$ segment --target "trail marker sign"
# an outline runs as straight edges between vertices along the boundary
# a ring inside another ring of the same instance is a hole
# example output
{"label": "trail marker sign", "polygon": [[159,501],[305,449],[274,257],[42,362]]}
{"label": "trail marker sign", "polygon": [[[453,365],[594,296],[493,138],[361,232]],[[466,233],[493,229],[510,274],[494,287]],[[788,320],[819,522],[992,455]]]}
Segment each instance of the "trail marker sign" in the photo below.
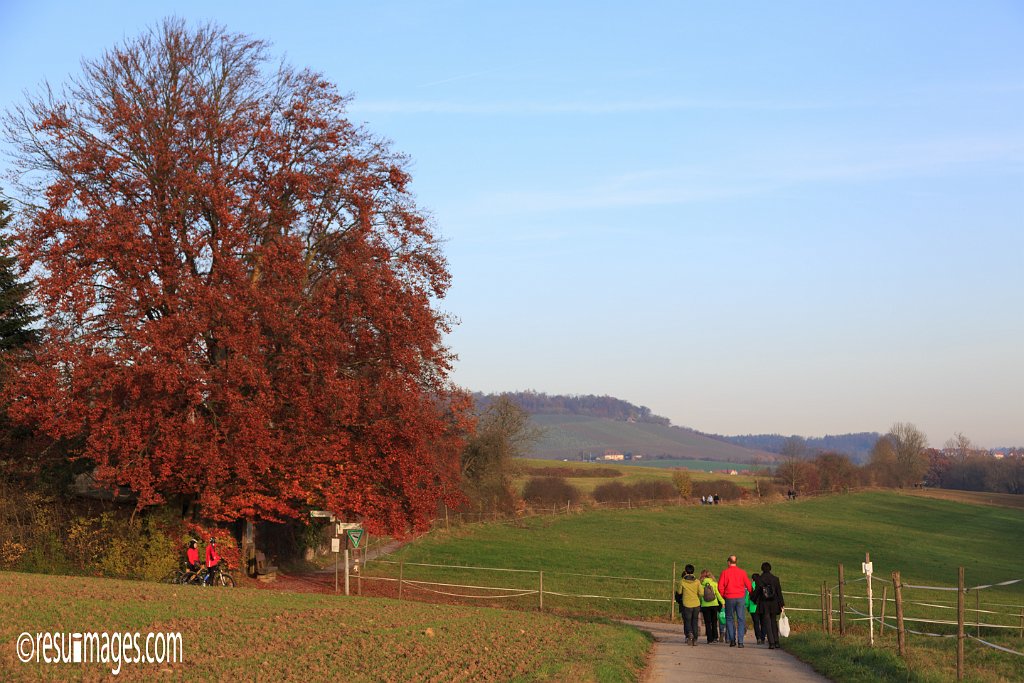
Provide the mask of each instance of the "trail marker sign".
{"label": "trail marker sign", "polygon": [[353,548],[358,550],[364,532],[362,528],[358,528],[356,529],[347,529],[346,533]]}

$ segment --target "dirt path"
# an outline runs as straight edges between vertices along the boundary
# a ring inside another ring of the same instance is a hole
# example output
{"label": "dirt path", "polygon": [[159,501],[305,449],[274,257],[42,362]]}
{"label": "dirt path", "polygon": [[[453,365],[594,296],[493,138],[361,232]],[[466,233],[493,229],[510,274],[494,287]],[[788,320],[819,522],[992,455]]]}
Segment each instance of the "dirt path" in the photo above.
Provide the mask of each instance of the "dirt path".
{"label": "dirt path", "polygon": [[701,640],[696,647],[685,644],[681,624],[628,621],[624,622],[654,635],[655,643],[650,661],[642,679],[643,683],[673,683],[677,682],[696,683],[725,680],[744,682],[783,681],[787,683],[821,683],[829,680],[816,673],[807,665],[781,650],[769,650],[766,646],[748,643],[744,649],[730,648],[727,643],[706,644]]}

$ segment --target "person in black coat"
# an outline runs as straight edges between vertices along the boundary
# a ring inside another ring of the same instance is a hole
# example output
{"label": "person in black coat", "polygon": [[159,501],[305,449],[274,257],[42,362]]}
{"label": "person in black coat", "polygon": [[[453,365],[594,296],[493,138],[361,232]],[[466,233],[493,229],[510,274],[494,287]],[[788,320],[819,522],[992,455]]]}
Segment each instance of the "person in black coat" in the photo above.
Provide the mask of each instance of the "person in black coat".
{"label": "person in black coat", "polygon": [[757,612],[762,620],[762,634],[769,645],[769,649],[779,649],[779,629],[778,624],[780,615],[784,607],[784,599],[779,579],[771,573],[771,564],[765,561],[761,566],[761,573],[754,592],[754,598],[758,606]]}

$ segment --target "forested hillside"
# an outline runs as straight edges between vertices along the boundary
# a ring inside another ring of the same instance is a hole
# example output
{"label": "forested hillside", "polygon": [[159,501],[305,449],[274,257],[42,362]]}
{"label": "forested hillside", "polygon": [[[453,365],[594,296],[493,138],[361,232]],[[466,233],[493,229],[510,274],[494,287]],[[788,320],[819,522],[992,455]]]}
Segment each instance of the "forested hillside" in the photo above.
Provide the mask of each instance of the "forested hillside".
{"label": "forested hillside", "polygon": [[483,410],[499,396],[506,396],[528,413],[532,415],[576,415],[625,421],[630,421],[667,426],[671,424],[669,419],[652,413],[648,407],[634,405],[626,401],[608,396],[584,395],[549,395],[545,393],[532,391],[518,391],[499,394],[484,394],[476,391],[473,395],[479,409]]}

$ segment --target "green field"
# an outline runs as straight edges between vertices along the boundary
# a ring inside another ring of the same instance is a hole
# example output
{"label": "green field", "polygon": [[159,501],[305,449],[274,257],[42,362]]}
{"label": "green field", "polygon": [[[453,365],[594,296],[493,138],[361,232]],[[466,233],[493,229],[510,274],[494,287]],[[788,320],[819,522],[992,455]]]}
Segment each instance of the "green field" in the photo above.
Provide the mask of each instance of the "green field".
{"label": "green field", "polygon": [[[706,481],[727,480],[747,489],[754,489],[755,476],[749,475],[731,475],[694,468],[688,468],[683,464],[672,466],[651,466],[612,462],[608,463],[563,462],[532,458],[516,459],[516,474],[514,478],[514,486],[521,492],[526,480],[531,477],[531,469],[561,467],[608,472],[619,476],[599,477],[565,477],[566,481],[576,487],[583,493],[589,495],[597,486],[610,481],[618,481],[625,484],[632,484],[646,480],[657,480],[672,481],[672,470],[677,467],[689,469],[692,481]],[[665,461],[669,462],[692,462],[708,465],[728,466],[726,463],[710,463],[703,461]]]}
{"label": "green field", "polygon": [[632,461],[633,465],[645,467],[664,468],[682,468],[697,471],[722,474],[722,470],[752,471],[767,468],[749,463],[741,463],[686,459],[645,459],[638,461]]}
{"label": "green field", "polygon": [[[771,562],[787,593],[787,605],[816,611],[791,613],[795,627],[804,633],[789,641],[796,650],[803,641],[808,658],[835,656],[836,645],[813,648],[820,619],[818,592],[823,582],[837,584],[837,564],[845,564],[851,596],[865,595],[860,569],[866,553],[871,553],[876,577],[888,578],[892,570],[901,570],[904,585],[955,586],[958,566],[965,566],[968,587],[1024,577],[1024,514],[1018,509],[975,505],[890,492],[871,492],[761,505],[594,511],[582,514],[531,518],[516,524],[490,524],[430,535],[400,551],[406,577],[480,585],[506,585],[526,589],[538,585],[540,574],[507,574],[413,566],[417,563],[542,570],[545,591],[574,595],[600,595],[601,599],[546,595],[546,609],[610,616],[653,617],[667,616],[671,574],[687,563],[719,573],[730,553],[738,554],[742,566],[754,572],[764,560]],[[1021,680],[1021,660],[968,643],[971,661],[985,673],[979,680]],[[916,666],[943,679],[949,674],[950,639],[921,637],[912,640]],[[1008,624],[1016,625],[1024,600],[1024,583],[983,592],[980,607],[1008,613]],[[950,617],[940,603],[950,604],[956,594],[907,591],[906,599],[941,605],[917,611],[922,618]],[[982,633],[985,639],[1022,650],[1017,629]],[[380,564],[373,571],[392,574],[396,565]],[[516,606],[531,606],[537,599],[531,595]],[[635,602],[624,598],[665,599],[661,602]],[[851,600],[852,606],[866,611],[866,602]],[[855,644],[861,630],[857,626],[848,642]],[[932,630],[949,632],[949,627],[931,626]],[[627,578],[592,578],[586,575]]]}
{"label": "green field", "polygon": [[[636,681],[650,643],[645,635],[625,626],[542,614],[362,598],[251,589],[208,589],[103,579],[0,573],[0,681],[105,679],[117,668],[119,680],[269,680],[424,681]],[[124,663],[120,665],[21,663],[14,647],[20,633],[55,632],[181,632],[184,657],[181,663],[166,665]]]}

